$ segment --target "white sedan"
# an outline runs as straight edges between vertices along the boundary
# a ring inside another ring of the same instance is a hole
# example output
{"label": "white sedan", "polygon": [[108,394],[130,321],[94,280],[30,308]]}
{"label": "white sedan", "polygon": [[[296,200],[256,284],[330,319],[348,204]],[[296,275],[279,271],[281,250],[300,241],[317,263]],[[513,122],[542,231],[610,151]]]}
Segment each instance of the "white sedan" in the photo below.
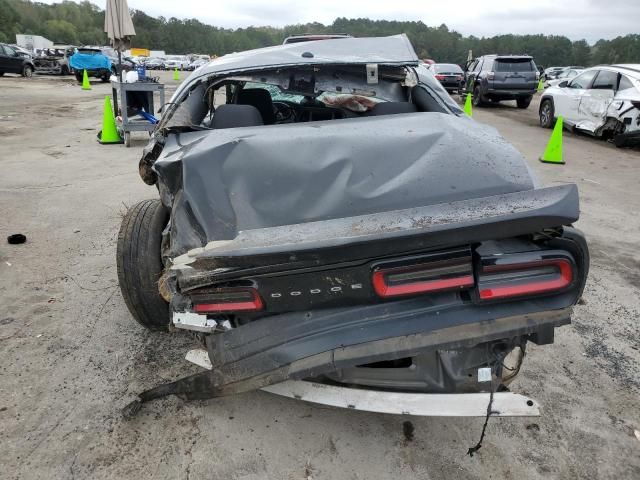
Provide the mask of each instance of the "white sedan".
{"label": "white sedan", "polygon": [[600,66],[587,69],[572,79],[561,81],[557,86],[552,86],[545,90],[542,96],[539,109],[540,125],[546,128],[552,128],[557,117],[562,116],[565,127],[586,132],[594,136],[612,139],[617,146],[626,146],[640,143],[640,64],[625,64],[623,65]]}

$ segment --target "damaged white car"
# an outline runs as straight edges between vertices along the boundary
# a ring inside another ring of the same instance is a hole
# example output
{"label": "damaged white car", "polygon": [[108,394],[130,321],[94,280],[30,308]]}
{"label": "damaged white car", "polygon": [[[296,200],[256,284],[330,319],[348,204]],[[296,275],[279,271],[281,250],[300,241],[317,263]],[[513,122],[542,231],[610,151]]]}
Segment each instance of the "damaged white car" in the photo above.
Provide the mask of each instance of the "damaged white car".
{"label": "damaged white car", "polygon": [[640,145],[640,64],[625,64],[623,65],[600,66],[587,69],[573,79],[560,82],[557,86],[553,86],[546,90],[541,99],[539,111],[540,125],[546,128],[552,128],[557,117],[562,116],[566,127],[587,133],[594,136],[612,140],[617,147]]}

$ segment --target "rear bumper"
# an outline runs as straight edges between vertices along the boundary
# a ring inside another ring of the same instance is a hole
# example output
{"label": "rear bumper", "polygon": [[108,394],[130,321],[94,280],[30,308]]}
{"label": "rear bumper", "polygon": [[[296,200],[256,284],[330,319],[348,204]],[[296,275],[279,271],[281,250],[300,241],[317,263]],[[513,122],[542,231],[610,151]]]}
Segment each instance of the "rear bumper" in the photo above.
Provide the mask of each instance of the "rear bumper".
{"label": "rear bumper", "polygon": [[459,89],[463,88],[463,82],[461,81],[440,81],[441,85],[446,89],[449,90],[454,89]]}
{"label": "rear bumper", "polygon": [[515,99],[521,97],[533,96],[536,92],[536,88],[535,88],[521,89],[497,89],[489,88],[485,95],[489,97],[505,99]]}
{"label": "rear bumper", "polygon": [[[570,323],[571,307],[576,298],[567,294],[549,299],[541,299],[493,306],[453,305],[446,306],[447,298],[415,299],[379,305],[313,312],[296,312],[266,318],[217,335],[207,336],[207,347],[212,370],[193,375],[168,384],[161,385],[141,393],[138,400],[128,407],[136,411],[140,403],[169,395],[181,395],[189,399],[202,399],[226,396],[251,391],[289,380],[312,378],[344,368],[385,360],[398,359],[430,351],[469,347],[488,341],[524,336],[534,341],[552,342],[554,328]],[[545,311],[535,311],[544,306],[557,308]]]}

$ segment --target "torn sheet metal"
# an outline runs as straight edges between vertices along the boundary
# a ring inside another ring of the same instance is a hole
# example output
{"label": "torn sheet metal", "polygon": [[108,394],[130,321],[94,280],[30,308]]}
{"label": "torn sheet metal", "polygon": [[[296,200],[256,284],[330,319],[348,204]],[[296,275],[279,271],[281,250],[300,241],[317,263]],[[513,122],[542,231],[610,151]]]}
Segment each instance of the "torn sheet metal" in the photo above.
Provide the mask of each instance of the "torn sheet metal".
{"label": "torn sheet metal", "polygon": [[588,90],[581,96],[578,108],[578,118],[576,124],[576,128],[594,133],[605,124],[609,107],[613,101],[614,95],[613,90]]}
{"label": "torn sheet metal", "polygon": [[422,113],[268,126],[251,127],[169,135],[162,153],[154,166],[163,203],[172,209],[171,257],[216,240],[232,240],[240,231],[354,216],[529,190],[534,188],[534,180],[522,156],[493,129],[456,116],[429,112]]}

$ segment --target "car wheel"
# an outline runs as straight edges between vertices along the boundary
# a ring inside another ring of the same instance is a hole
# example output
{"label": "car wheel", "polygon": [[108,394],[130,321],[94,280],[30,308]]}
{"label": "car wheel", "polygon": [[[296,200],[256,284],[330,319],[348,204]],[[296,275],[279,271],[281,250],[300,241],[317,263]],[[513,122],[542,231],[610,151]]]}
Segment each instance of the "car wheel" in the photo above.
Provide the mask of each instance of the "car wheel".
{"label": "car wheel", "polygon": [[136,321],[150,330],[167,330],[170,323],[168,303],[163,299],[159,292],[158,284],[164,268],[161,257],[162,232],[169,219],[169,213],[158,199],[141,201],[128,210],[122,222],[117,241],[117,274],[122,295],[129,310]]}
{"label": "car wheel", "polygon": [[517,107],[521,109],[525,109],[529,107],[530,103],[531,103],[532,97],[526,97],[524,98],[517,98],[516,103],[517,101]]}
{"label": "car wheel", "polygon": [[60,75],[64,75],[63,76],[69,75],[69,68],[65,65],[63,65],[61,69],[61,71]]}
{"label": "car wheel", "polygon": [[82,84],[83,80],[83,72],[77,71],[75,73],[75,77],[78,83]]}
{"label": "car wheel", "polygon": [[474,88],[473,93],[473,106],[480,107],[485,105],[485,100],[480,90],[480,86],[476,85]]}
{"label": "car wheel", "polygon": [[2,77],[3,76],[5,72],[0,72],[0,77]]}
{"label": "car wheel", "polygon": [[33,75],[33,68],[29,65],[25,65],[23,68],[22,72],[22,76],[26,78],[31,78]]}
{"label": "car wheel", "polygon": [[540,107],[539,112],[540,126],[544,128],[552,128],[554,121],[554,108],[553,103],[551,99],[544,99]]}

